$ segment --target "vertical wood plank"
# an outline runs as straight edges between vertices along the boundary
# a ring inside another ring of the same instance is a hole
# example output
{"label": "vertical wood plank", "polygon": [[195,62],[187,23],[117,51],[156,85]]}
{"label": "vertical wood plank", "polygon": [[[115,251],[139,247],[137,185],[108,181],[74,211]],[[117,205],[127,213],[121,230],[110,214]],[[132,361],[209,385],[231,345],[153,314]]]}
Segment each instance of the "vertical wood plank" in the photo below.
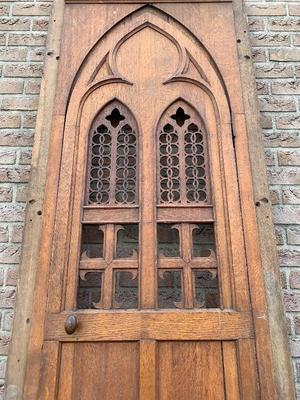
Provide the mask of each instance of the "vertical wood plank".
{"label": "vertical wood plank", "polygon": [[139,400],[157,400],[157,366],[156,362],[157,354],[156,342],[153,340],[140,340],[140,382],[139,393],[140,395]]}
{"label": "vertical wood plank", "polygon": [[38,397],[39,400],[56,400],[57,386],[57,372],[59,357],[59,349],[60,345],[59,342],[44,342],[42,354],[41,372],[40,377]]}
{"label": "vertical wood plank", "polygon": [[226,399],[231,400],[240,400],[239,379],[237,365],[236,344],[233,342],[224,342],[222,343],[223,359],[224,377],[225,385]]}
{"label": "vertical wood plank", "polygon": [[59,376],[58,393],[57,400],[72,400],[73,384],[73,371],[75,367],[74,363],[74,359],[75,343],[63,343],[61,346],[61,360],[60,365]]}
{"label": "vertical wood plank", "polygon": [[114,292],[113,285],[113,270],[110,264],[114,256],[115,238],[115,228],[113,224],[108,224],[105,229],[104,252],[104,257],[108,265],[104,272],[104,277],[102,290],[103,290],[102,298],[103,300],[102,304],[104,309],[108,309],[111,308],[112,302],[113,290]]}
{"label": "vertical wood plank", "polygon": [[190,224],[182,223],[181,228],[180,233],[181,231],[180,239],[181,243],[182,257],[184,261],[183,276],[183,284],[184,300],[185,308],[189,308],[189,309],[193,308],[194,302],[194,292],[193,287],[194,289],[193,278],[193,273],[190,267],[189,263],[192,257],[192,251],[191,228]]}
{"label": "vertical wood plank", "polygon": [[[238,341],[238,359],[240,375],[241,387],[241,398],[244,400],[260,400],[260,394],[258,378],[257,371],[256,359],[255,348],[255,344],[254,340],[250,339],[244,339]],[[264,386],[264,382],[261,382],[261,385]]]}

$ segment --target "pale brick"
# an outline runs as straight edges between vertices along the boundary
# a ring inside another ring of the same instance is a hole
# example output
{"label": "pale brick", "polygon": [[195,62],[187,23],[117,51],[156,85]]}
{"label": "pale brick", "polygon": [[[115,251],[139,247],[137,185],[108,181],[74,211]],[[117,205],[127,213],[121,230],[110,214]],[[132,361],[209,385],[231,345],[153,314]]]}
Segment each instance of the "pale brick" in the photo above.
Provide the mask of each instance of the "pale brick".
{"label": "pale brick", "polygon": [[247,4],[245,8],[246,8],[246,11],[247,15],[254,16],[282,16],[286,15],[286,7],[284,3],[277,4],[275,3],[262,3],[258,4],[252,3],[254,4]]}
{"label": "pale brick", "polygon": [[265,159],[266,165],[270,166],[275,165],[275,157],[276,153],[273,151],[269,149],[265,150]]}
{"label": "pale brick", "polygon": [[28,94],[39,94],[40,90],[40,81],[36,79],[37,80],[30,80],[26,82],[25,87],[25,93]]}
{"label": "pale brick", "polygon": [[15,130],[17,131],[9,130],[2,130],[0,133],[0,146],[29,146],[33,145],[33,141],[34,133],[32,130]]}
{"label": "pale brick", "polygon": [[259,107],[261,111],[278,112],[285,111],[296,111],[296,104],[294,99],[289,97],[269,96],[262,96],[258,98]]}
{"label": "pale brick", "polygon": [[7,355],[8,353],[9,346],[10,340],[10,334],[2,332],[0,332],[0,355]]}
{"label": "pale brick", "polygon": [[[300,311],[300,293],[289,292],[285,292],[284,295],[284,301],[285,307],[287,311]],[[300,354],[300,345],[299,348],[297,351],[299,351],[299,356]]]}
{"label": "pale brick", "polygon": [[300,80],[292,80],[294,81],[282,82],[273,82],[271,88],[273,94],[292,94],[297,95],[295,94],[300,94]]}
{"label": "pale brick", "polygon": [[10,202],[12,201],[12,197],[13,191],[11,186],[6,186],[0,185],[0,202]]}
{"label": "pale brick", "polygon": [[1,80],[0,83],[0,93],[3,94],[19,94],[23,92],[23,90],[24,82],[22,81],[10,79],[5,79],[7,80]]}
{"label": "pale brick", "polygon": [[255,47],[259,47],[264,46],[268,47],[273,46],[279,47],[280,46],[286,46],[290,45],[290,37],[288,34],[280,33],[268,33],[270,32],[256,33],[252,32],[250,36],[251,45]]}
{"label": "pale brick", "polygon": [[0,61],[26,61],[28,49],[26,48],[17,48],[19,47],[6,48],[0,47]]}
{"label": "pale brick", "polygon": [[300,31],[300,19],[295,17],[279,17],[275,18],[270,18],[268,25],[269,29],[272,31]]}
{"label": "pale brick", "polygon": [[0,221],[3,222],[24,222],[25,206],[24,204],[12,204],[6,203],[8,204],[0,204]]}
{"label": "pale brick", "polygon": [[300,187],[291,187],[289,188],[284,188],[282,191],[283,203],[288,204],[300,204]]}
{"label": "pale brick", "polygon": [[23,232],[24,227],[23,224],[15,224],[12,226],[11,235],[11,241],[14,243],[20,243],[22,242]]}
{"label": "pale brick", "polygon": [[292,36],[293,38],[293,44],[296,46],[300,46],[300,34],[296,34]]}
{"label": "pale brick", "polygon": [[19,164],[27,165],[25,164],[31,164],[32,151],[30,150],[21,150],[20,155]]}
{"label": "pale brick", "polygon": [[285,239],[286,235],[285,233],[285,229],[281,228],[277,226],[276,228],[275,226],[275,231],[276,241],[277,245],[281,245],[285,244]]}
{"label": "pale brick", "polygon": [[32,26],[32,30],[35,31],[47,31],[48,29],[49,23],[49,19],[47,18],[41,18],[33,20]]}
{"label": "pale brick", "polygon": [[13,288],[2,288],[4,289],[0,289],[0,307],[3,308],[14,308],[16,290]]}
{"label": "pale brick", "polygon": [[272,116],[268,114],[260,113],[260,122],[263,129],[271,129],[272,127]]}
{"label": "pale brick", "polygon": [[251,31],[263,31],[265,27],[264,21],[263,18],[254,18],[252,17],[248,19],[248,29]]}
{"label": "pale brick", "polygon": [[28,187],[24,185],[18,185],[17,189],[16,190],[16,201],[19,202],[25,202],[27,201],[27,197]]}
{"label": "pale brick", "polygon": [[2,102],[2,109],[5,110],[27,110],[25,111],[33,110],[37,110],[38,104],[38,96],[8,96],[10,97],[5,97]]}
{"label": "pale brick", "polygon": [[21,247],[19,244],[14,244],[8,243],[10,244],[1,244],[0,247],[0,263],[7,264],[19,263],[20,259]]}
{"label": "pale brick", "polygon": [[46,43],[46,35],[44,34],[36,34],[26,33],[22,34],[18,33],[10,33],[8,39],[8,45],[13,46],[44,46]]}
{"label": "pale brick", "polygon": [[6,44],[6,33],[0,33],[0,44],[1,46]]}
{"label": "pale brick", "polygon": [[257,93],[260,94],[268,94],[269,92],[269,86],[267,82],[263,82],[259,81],[257,82],[256,83]]}
{"label": "pale brick", "polygon": [[27,114],[23,115],[23,128],[34,128],[36,124],[36,114],[29,113],[25,113]]}
{"label": "pale brick", "polygon": [[300,60],[300,49],[292,48],[286,48],[282,49],[270,50],[269,55],[270,61],[288,62],[292,61],[293,62],[299,62]]}
{"label": "pale brick", "polygon": [[278,254],[279,252],[279,261],[281,266],[298,267],[300,267],[300,249],[298,248],[290,249],[280,248]]}
{"label": "pale brick", "polygon": [[267,131],[263,132],[264,138],[263,136],[264,142],[266,147],[281,147],[285,148],[286,147],[300,147],[300,137],[299,132],[277,132],[271,131],[273,132],[265,132]]}
{"label": "pale brick", "polygon": [[28,60],[33,61],[43,61],[44,57],[44,53],[45,53],[44,49],[36,48],[35,48],[31,50],[30,51],[28,55]]}
{"label": "pale brick", "polygon": [[42,16],[49,15],[51,11],[51,3],[30,3],[24,2],[26,3],[16,3],[14,4],[12,14],[18,16]]}
{"label": "pale brick", "polygon": [[297,170],[297,168],[293,168],[283,167],[276,168],[272,167],[273,168],[268,168],[267,171],[268,179],[270,184],[281,184],[285,185],[296,184],[300,184],[300,175]]}
{"label": "pale brick", "polygon": [[271,188],[270,191],[270,196],[271,202],[273,205],[278,204],[282,203],[281,202],[281,193],[280,189]]}
{"label": "pale brick", "polygon": [[263,62],[267,61],[266,60],[266,54],[265,50],[256,48],[253,48],[252,51],[252,59],[254,63]]}
{"label": "pale brick", "polygon": [[19,128],[21,125],[21,118],[19,114],[15,114],[6,112],[0,112],[0,128]]}
{"label": "pale brick", "polygon": [[300,78],[300,66],[299,65],[295,67],[295,72],[296,78]]}
{"label": "pale brick", "polygon": [[290,114],[292,115],[287,115],[279,117],[276,118],[276,127],[279,129],[288,129],[286,130],[294,129],[300,129],[300,116],[296,114]]}
{"label": "pale brick", "polygon": [[6,167],[0,166],[0,182],[15,182],[19,183],[28,182],[30,177],[30,167],[28,166],[14,166]]}
{"label": "pale brick", "polygon": [[27,18],[15,18],[5,17],[1,17],[0,20],[0,30],[3,31],[25,31],[30,29],[30,20]]}
{"label": "pale brick", "polygon": [[0,242],[3,243],[7,243],[9,239],[9,236],[8,225],[0,225]]}
{"label": "pale brick", "polygon": [[[288,244],[293,245],[300,245],[300,227],[292,227],[287,229],[287,240]],[[299,275],[300,277],[300,273],[299,271]],[[299,279],[300,281],[300,278]]]}
{"label": "pale brick", "polygon": [[261,65],[257,65],[255,68],[255,74],[257,78],[292,78],[294,75],[294,73],[291,65],[285,64],[272,63],[272,64]]}
{"label": "pale brick", "polygon": [[9,267],[6,273],[6,286],[16,286],[17,284],[18,274],[18,270],[17,266],[13,266],[15,267]]}
{"label": "pale brick", "polygon": [[7,4],[0,4],[0,16],[8,16],[9,12],[9,5]]}
{"label": "pale brick", "polygon": [[280,280],[281,286],[283,289],[287,289],[287,279],[286,275],[284,271],[283,270],[280,274]]}
{"label": "pale brick", "polygon": [[17,64],[9,64],[4,66],[4,75],[7,77],[41,77],[42,75],[42,71],[43,69],[42,64],[38,63],[26,64],[19,63]]}
{"label": "pale brick", "polygon": [[[5,378],[6,370],[7,360],[5,359],[0,359],[0,378]],[[2,389],[4,389],[3,387]],[[4,398],[2,399],[4,400]],[[2,392],[3,394],[3,391]]]}
{"label": "pale brick", "polygon": [[273,218],[275,223],[280,224],[294,224],[298,222],[299,224],[300,220],[300,207],[287,205],[283,205],[285,206],[273,206]]}
{"label": "pale brick", "polygon": [[3,330],[6,331],[11,331],[13,323],[14,313],[13,311],[6,311],[3,315]]}
{"label": "pale brick", "polygon": [[283,166],[286,165],[286,166],[291,165],[300,165],[300,149],[298,150],[282,150],[278,152],[278,163]]}
{"label": "pale brick", "polygon": [[295,3],[291,3],[288,5],[289,13],[290,15],[295,16],[300,16],[300,4]]}
{"label": "pale brick", "polygon": [[16,151],[10,150],[1,150],[1,147],[0,149],[0,164],[14,164],[16,160]]}

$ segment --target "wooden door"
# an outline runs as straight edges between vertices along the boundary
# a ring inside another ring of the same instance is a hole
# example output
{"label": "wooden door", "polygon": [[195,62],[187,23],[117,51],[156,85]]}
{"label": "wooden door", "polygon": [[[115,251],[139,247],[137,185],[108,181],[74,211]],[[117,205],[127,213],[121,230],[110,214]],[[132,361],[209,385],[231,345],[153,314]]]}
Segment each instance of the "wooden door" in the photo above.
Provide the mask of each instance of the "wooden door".
{"label": "wooden door", "polygon": [[[44,234],[41,246],[24,399],[97,400],[196,400],[275,399],[270,360],[270,343],[265,319],[252,318],[263,306],[263,287],[260,282],[259,252],[250,242],[256,235],[254,207],[251,200],[250,170],[246,148],[246,133],[232,10],[230,2],[183,4],[70,4],[66,6],[62,49],[53,122],[52,150],[48,168],[47,207],[44,213]],[[237,171],[237,163],[241,165],[242,177]]]}

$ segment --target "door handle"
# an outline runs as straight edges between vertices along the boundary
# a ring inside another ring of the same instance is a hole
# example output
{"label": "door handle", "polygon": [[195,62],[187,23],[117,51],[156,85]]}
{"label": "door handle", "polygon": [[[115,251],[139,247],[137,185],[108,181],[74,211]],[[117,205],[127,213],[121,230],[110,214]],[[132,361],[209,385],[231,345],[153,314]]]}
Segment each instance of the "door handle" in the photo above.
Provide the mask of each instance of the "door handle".
{"label": "door handle", "polygon": [[74,315],[70,315],[66,318],[65,325],[65,329],[66,333],[70,335],[73,334],[76,330],[78,326],[78,321],[77,316],[73,314]]}

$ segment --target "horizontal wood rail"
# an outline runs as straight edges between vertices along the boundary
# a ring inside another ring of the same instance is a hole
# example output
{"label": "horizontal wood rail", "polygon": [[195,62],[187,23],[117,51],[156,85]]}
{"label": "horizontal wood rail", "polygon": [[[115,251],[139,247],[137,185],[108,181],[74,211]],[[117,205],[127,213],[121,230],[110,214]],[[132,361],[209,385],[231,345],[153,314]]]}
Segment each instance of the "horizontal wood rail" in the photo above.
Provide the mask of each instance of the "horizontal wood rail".
{"label": "horizontal wood rail", "polygon": [[[254,337],[251,314],[246,312],[224,311],[220,310],[190,311],[121,311],[117,310],[105,311],[93,311],[63,312],[59,314],[49,314],[46,321],[46,340],[55,340],[71,342],[84,341],[132,341],[139,340],[144,338],[156,340],[235,340]],[[73,335],[68,335],[65,331],[64,325],[66,320],[72,314],[76,315],[78,323],[78,328]]]}
{"label": "horizontal wood rail", "polygon": [[99,3],[103,4],[108,3],[106,4],[113,3],[118,4],[123,3],[121,4],[132,3],[141,3],[145,4],[150,3],[150,4],[155,3],[232,3],[232,0],[153,0],[149,1],[141,0],[66,0],[65,3],[68,4],[94,4]]}
{"label": "horizontal wood rail", "polygon": [[[88,224],[89,223],[97,223],[101,222],[101,224],[108,223],[116,223],[120,224],[129,223],[139,223],[139,208],[136,206],[128,208],[120,207],[100,207],[86,206],[83,210],[82,223]],[[213,210],[213,206],[199,207],[189,207],[173,205],[171,206],[173,207],[157,206],[157,222],[170,222],[168,223],[177,222],[214,222]]]}

